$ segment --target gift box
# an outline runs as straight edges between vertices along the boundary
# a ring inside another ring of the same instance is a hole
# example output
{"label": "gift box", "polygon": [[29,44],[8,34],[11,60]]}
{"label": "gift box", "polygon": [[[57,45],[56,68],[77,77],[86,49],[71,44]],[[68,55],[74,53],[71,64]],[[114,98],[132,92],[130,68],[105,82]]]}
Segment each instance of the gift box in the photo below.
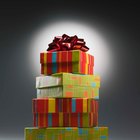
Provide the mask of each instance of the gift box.
{"label": "gift box", "polygon": [[84,86],[86,87],[82,86],[75,86],[69,85],[65,85],[63,86],[59,86],[47,88],[37,89],[37,98],[43,98],[52,97],[59,98],[57,97],[62,98],[60,97],[67,98],[88,98],[99,99],[99,88],[95,88]]}
{"label": "gift box", "polygon": [[99,93],[100,81],[100,77],[96,75],[83,75],[68,73],[56,73],[58,74],[54,74],[51,76],[41,76],[36,78],[36,88],[38,88],[37,91],[37,98],[55,97],[74,97],[79,98],[77,97],[86,98],[90,98],[99,99]]}
{"label": "gift box", "polygon": [[70,63],[62,64],[60,63],[56,64],[58,63],[50,64],[41,64],[41,74],[48,75],[50,75],[54,73],[65,72],[72,73],[87,74],[93,74],[94,68],[91,66],[87,64],[85,64],[81,62],[76,62],[78,63]]}
{"label": "gift box", "polygon": [[98,112],[94,113],[93,112],[87,113],[65,113],[61,112],[59,113],[34,113],[33,116],[33,122],[34,126],[38,126],[39,128],[52,127],[94,127],[98,125]]}
{"label": "gift box", "polygon": [[46,98],[42,99],[33,99],[32,102],[32,112],[35,113],[56,113],[60,112],[71,113],[83,113],[92,112],[94,113],[98,112],[98,101],[92,100],[94,99],[82,98]]}
{"label": "gift box", "polygon": [[52,63],[60,63],[71,62],[69,63],[74,62],[79,62],[79,61],[83,62],[92,66],[94,65],[94,56],[91,55],[87,53],[83,52],[79,50],[73,50],[69,51],[65,51],[51,52],[46,52],[40,53],[40,62],[41,64]]}
{"label": "gift box", "polygon": [[94,58],[95,57],[87,53],[83,52],[79,50],[73,50],[71,51],[66,51],[50,52],[46,52],[40,53],[41,72],[41,74],[44,74],[49,75],[55,73],[63,72],[74,73],[89,74],[93,74]]}
{"label": "gift box", "polygon": [[66,73],[57,73],[50,76],[44,76],[36,77],[36,88],[52,87],[53,86],[69,85],[78,86],[86,86],[95,88],[99,88],[100,86],[100,77],[97,75],[82,75],[78,74]]}
{"label": "gift box", "polygon": [[85,128],[69,127],[60,127],[48,128],[44,128],[40,129],[36,127],[28,127],[30,128],[25,128],[25,136],[24,134],[25,140],[108,140],[108,127],[99,127]]}

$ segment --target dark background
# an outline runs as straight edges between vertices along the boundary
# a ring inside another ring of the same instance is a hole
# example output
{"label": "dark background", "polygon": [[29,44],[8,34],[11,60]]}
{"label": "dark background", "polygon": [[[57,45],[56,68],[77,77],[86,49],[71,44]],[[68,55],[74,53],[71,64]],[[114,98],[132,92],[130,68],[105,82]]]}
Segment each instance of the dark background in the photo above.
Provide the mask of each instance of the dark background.
{"label": "dark background", "polygon": [[87,1],[45,1],[47,3],[23,1],[25,2],[7,1],[0,4],[0,139],[5,140],[9,139],[10,140],[23,139],[24,131],[24,127],[28,126],[32,126],[31,99],[36,96],[35,83],[35,77],[40,74],[33,71],[29,63],[28,51],[29,49],[29,42],[34,31],[40,27],[41,27],[44,22],[50,22],[54,19],[66,18],[83,20],[91,24],[96,24],[101,33],[105,35],[107,40],[111,42],[112,46],[113,54],[115,56],[114,65],[115,67],[112,78],[110,77],[109,81],[100,88],[100,98],[99,125],[109,126],[109,134],[110,140],[139,140],[140,138],[140,85],[140,40],[140,12],[138,3],[126,2],[124,4],[117,2],[109,3],[97,2],[85,0]]}

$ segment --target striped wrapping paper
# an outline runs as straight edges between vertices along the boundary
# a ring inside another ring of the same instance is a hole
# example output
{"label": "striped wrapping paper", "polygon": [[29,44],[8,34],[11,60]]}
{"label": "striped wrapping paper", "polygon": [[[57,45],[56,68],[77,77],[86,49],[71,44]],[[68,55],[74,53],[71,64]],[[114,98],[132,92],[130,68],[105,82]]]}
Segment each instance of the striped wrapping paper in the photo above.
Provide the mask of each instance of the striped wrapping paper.
{"label": "striped wrapping paper", "polygon": [[77,63],[73,62],[75,63],[63,63],[65,64],[59,63],[45,64],[41,64],[41,74],[48,75],[50,75],[56,73],[65,72],[72,73],[87,74],[93,74],[94,69],[93,66],[91,66],[82,62],[75,62]]}
{"label": "striped wrapping paper", "polygon": [[85,63],[93,66],[94,64],[94,56],[91,55],[85,52],[83,52],[79,50],[73,50],[69,51],[65,51],[49,52],[44,52],[40,53],[40,62],[41,64],[48,63],[58,63],[73,62],[77,62],[82,61],[80,62],[85,62]]}
{"label": "striped wrapping paper", "polygon": [[73,113],[84,113],[91,112],[95,113],[98,112],[98,101],[96,101],[90,98],[89,99],[87,98],[45,98],[43,99],[33,99],[32,102],[33,106],[32,104],[32,112],[35,113],[56,113],[60,112]]}
{"label": "striped wrapping paper", "polygon": [[99,88],[96,88],[80,86],[65,85],[63,86],[59,86],[47,88],[37,89],[37,98],[42,98],[53,97],[62,98],[60,97],[67,98],[88,98],[99,99]]}
{"label": "striped wrapping paper", "polygon": [[99,127],[85,128],[69,127],[60,127],[48,128],[44,128],[40,129],[36,127],[28,127],[30,128],[25,128],[25,136],[24,134],[25,140],[108,140],[108,127]]}
{"label": "striped wrapping paper", "polygon": [[70,85],[77,86],[82,86],[86,87],[85,86],[89,87],[98,88],[100,87],[100,77],[97,75],[82,75],[78,74],[66,73],[57,73],[50,76],[42,76],[36,77],[36,88],[42,88],[56,86],[67,85],[72,86]]}
{"label": "striped wrapping paper", "polygon": [[41,72],[41,74],[47,74],[47,75],[60,72],[66,72],[86,74],[93,74],[94,58],[93,56],[87,53],[77,50],[73,50],[71,51],[66,51],[50,52],[46,52],[40,53]]}
{"label": "striped wrapping paper", "polygon": [[98,125],[98,112],[94,113],[93,112],[87,113],[65,113],[59,112],[61,113],[34,113],[33,116],[33,122],[34,126],[38,126],[39,128],[52,127],[94,127]]}

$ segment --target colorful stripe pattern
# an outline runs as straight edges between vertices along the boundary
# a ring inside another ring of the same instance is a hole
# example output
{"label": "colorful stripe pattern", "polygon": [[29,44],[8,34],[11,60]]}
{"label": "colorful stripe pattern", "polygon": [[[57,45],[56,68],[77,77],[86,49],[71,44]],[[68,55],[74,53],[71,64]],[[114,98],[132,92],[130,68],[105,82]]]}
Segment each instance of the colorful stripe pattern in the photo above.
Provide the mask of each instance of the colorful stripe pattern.
{"label": "colorful stripe pattern", "polygon": [[62,98],[62,97],[66,98],[64,97],[69,98],[88,98],[99,99],[99,88],[86,87],[82,86],[78,86],[66,85],[67,86],[63,85],[65,86],[59,86],[48,88],[37,89],[37,98],[41,98],[54,97],[58,97]]}
{"label": "colorful stripe pattern", "polygon": [[40,53],[41,72],[41,74],[45,74],[49,75],[54,73],[65,72],[74,73],[89,74],[93,74],[94,58],[93,56],[87,53],[81,51],[75,50],[73,51],[62,51],[56,52],[46,52]]}
{"label": "colorful stripe pattern", "polygon": [[76,62],[72,63],[65,63],[63,64],[59,63],[45,64],[41,64],[41,74],[48,75],[50,75],[56,73],[65,72],[72,73],[87,74],[93,74],[94,69],[93,66],[86,64],[82,62]]}
{"label": "colorful stripe pattern", "polygon": [[85,128],[69,127],[60,127],[48,128],[44,128],[40,129],[36,127],[32,127],[30,128],[25,128],[25,140],[108,140],[108,127],[99,127]]}
{"label": "colorful stripe pattern", "polygon": [[98,101],[92,100],[94,99],[80,98],[45,98],[43,99],[34,99],[32,100],[33,106],[32,106],[33,108],[32,109],[33,113],[56,113],[60,112],[71,113],[85,113],[90,112],[97,113],[98,111]]}
{"label": "colorful stripe pattern", "polygon": [[51,76],[41,76],[36,78],[36,88],[41,88],[54,86],[67,85],[72,86],[70,85],[77,86],[87,86],[95,88],[100,87],[100,77],[97,75],[83,75],[68,73],[56,73],[58,74],[54,74]]}
{"label": "colorful stripe pattern", "polygon": [[94,56],[91,55],[87,53],[77,50],[73,50],[71,51],[66,51],[50,52],[46,52],[40,53],[40,62],[41,64],[52,63],[60,63],[71,62],[69,63],[74,62],[83,62],[92,66],[94,66]]}
{"label": "colorful stripe pattern", "polygon": [[62,113],[34,113],[33,117],[33,121],[34,127],[36,126],[40,128],[51,127],[94,127],[98,125],[98,112],[94,113],[93,112],[87,113],[64,113],[60,112]]}

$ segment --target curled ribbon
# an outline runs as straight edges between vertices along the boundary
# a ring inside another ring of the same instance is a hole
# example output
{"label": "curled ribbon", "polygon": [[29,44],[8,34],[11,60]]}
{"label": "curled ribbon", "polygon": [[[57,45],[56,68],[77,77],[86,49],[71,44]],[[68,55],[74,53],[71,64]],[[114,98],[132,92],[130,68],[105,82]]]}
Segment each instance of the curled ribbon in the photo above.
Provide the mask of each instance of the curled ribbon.
{"label": "curled ribbon", "polygon": [[89,49],[86,45],[85,47],[85,43],[84,39],[82,39],[78,38],[75,34],[75,36],[71,36],[71,37],[65,34],[61,35],[63,36],[59,36],[55,37],[52,43],[48,44],[49,48],[46,50],[50,52],[59,51],[63,51],[76,50],[80,50],[85,52],[89,50]]}

